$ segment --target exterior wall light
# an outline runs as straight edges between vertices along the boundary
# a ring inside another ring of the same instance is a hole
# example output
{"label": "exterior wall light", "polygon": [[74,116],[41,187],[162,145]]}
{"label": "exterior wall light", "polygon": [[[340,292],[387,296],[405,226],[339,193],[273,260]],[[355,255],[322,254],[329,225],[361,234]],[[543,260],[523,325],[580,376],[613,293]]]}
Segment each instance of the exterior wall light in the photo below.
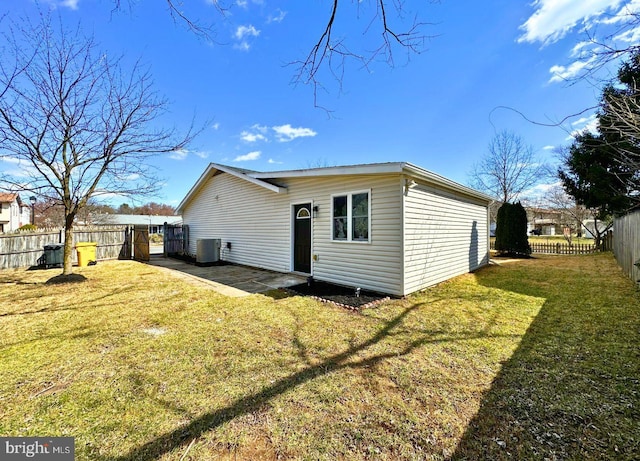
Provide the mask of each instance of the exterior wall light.
{"label": "exterior wall light", "polygon": [[30,198],[31,208],[31,224],[34,225],[35,225],[35,206],[36,200],[37,200],[35,196],[31,196]]}

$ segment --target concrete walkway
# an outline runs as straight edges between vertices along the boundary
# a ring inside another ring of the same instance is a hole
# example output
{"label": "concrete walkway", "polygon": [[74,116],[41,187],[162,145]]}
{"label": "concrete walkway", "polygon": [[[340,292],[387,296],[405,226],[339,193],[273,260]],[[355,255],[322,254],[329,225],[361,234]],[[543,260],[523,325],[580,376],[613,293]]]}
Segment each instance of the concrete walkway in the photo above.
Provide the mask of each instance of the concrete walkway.
{"label": "concrete walkway", "polygon": [[189,279],[193,282],[206,285],[227,296],[234,297],[247,296],[254,293],[260,293],[279,288],[291,286],[307,282],[304,277],[291,274],[281,273],[250,267],[231,264],[218,266],[202,267],[187,263],[183,261],[171,258],[166,258],[161,255],[152,254],[148,264],[166,269],[176,276]]}

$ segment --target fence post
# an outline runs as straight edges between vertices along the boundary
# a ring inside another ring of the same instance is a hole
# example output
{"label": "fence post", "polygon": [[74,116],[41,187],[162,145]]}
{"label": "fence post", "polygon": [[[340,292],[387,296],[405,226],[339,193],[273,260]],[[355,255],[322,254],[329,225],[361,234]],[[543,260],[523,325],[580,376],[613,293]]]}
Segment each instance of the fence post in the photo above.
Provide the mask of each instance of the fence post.
{"label": "fence post", "polygon": [[163,257],[167,258],[167,251],[168,231],[168,223],[164,221],[163,228]]}

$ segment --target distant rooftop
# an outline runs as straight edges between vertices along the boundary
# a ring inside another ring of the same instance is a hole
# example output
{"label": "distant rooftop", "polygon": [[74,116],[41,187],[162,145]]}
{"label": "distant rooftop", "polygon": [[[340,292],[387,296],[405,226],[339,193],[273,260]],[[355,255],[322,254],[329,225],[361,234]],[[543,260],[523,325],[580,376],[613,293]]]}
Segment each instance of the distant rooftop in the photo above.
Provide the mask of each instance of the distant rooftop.
{"label": "distant rooftop", "polygon": [[92,217],[94,224],[114,225],[152,225],[154,226],[163,225],[165,222],[169,224],[178,224],[182,222],[182,217],[179,215],[173,215],[169,216],[165,215],[157,215],[113,214],[100,214]]}

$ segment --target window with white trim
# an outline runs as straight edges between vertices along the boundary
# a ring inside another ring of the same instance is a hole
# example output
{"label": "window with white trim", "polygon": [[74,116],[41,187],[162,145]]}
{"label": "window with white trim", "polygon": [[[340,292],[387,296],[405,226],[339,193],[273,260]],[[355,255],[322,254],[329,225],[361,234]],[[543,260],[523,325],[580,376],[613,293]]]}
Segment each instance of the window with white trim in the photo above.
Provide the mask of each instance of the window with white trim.
{"label": "window with white trim", "polygon": [[370,242],[370,191],[359,191],[342,194],[337,194],[332,196],[332,240],[337,241]]}

